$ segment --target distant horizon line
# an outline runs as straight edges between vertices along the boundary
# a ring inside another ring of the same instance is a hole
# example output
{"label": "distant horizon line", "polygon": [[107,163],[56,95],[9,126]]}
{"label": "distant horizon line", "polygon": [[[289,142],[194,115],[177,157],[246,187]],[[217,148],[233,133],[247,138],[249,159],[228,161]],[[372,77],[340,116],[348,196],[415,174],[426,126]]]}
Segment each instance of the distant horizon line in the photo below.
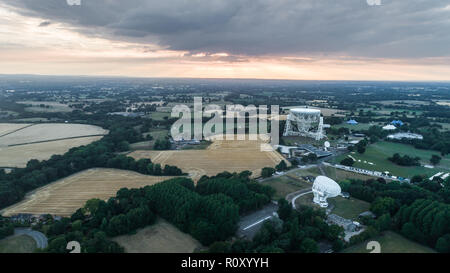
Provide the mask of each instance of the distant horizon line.
{"label": "distant horizon line", "polygon": [[313,79],[288,79],[266,78],[234,78],[222,77],[224,78],[216,77],[189,77],[163,76],[159,77],[145,76],[133,76],[111,75],[76,75],[40,74],[8,74],[0,73],[0,77],[10,76],[14,77],[23,76],[46,77],[68,77],[77,78],[75,77],[84,78],[112,78],[135,79],[175,79],[198,80],[235,80],[272,81],[276,81],[311,82],[366,82],[403,83],[450,83],[450,80],[447,81],[443,80],[381,80],[347,80],[325,79],[321,80]]}

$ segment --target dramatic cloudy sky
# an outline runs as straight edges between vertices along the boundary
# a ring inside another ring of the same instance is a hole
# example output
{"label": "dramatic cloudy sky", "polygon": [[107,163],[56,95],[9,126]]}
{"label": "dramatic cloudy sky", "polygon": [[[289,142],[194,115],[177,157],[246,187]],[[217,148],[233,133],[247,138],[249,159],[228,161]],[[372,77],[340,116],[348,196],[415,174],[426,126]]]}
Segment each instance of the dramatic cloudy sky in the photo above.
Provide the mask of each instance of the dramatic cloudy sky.
{"label": "dramatic cloudy sky", "polygon": [[199,77],[366,80],[450,80],[450,0],[382,0],[380,5],[371,5],[381,0],[127,0],[81,0],[81,6],[69,6],[66,0],[0,0],[0,73],[17,74],[111,75],[161,77]]}

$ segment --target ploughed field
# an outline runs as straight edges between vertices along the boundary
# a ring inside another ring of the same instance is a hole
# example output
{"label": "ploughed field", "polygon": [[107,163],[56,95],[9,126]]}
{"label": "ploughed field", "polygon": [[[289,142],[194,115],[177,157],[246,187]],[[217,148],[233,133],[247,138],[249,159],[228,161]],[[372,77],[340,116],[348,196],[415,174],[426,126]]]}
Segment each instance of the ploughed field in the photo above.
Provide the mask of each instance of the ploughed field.
{"label": "ploughed field", "polygon": [[162,219],[158,219],[157,223],[142,229],[138,230],[136,234],[119,236],[114,238],[113,240],[125,248],[125,253],[192,253],[197,250],[202,248],[202,245],[188,234],[182,232],[166,221]]}
{"label": "ploughed field", "polygon": [[89,144],[102,138],[108,131],[96,126],[80,124],[6,124],[4,123],[0,125],[0,167],[25,167],[28,161],[32,159],[45,160],[49,159],[52,155],[59,154],[63,154],[72,148]]}
{"label": "ploughed field", "polygon": [[116,195],[117,191],[123,188],[139,188],[158,183],[173,177],[153,176],[142,175],[135,172],[113,169],[107,169],[95,168],[81,172],[60,180],[29,193],[24,200],[1,211],[0,215],[9,216],[23,213],[36,215],[45,214],[49,214],[61,216],[69,216],[77,210],[85,205],[86,201],[95,198],[106,200]]}
{"label": "ploughed field", "polygon": [[[162,151],[135,151],[127,155],[137,159],[150,158],[152,162],[161,164],[162,166],[167,165],[177,166],[183,170],[183,172],[188,173],[193,180],[197,181],[204,175],[213,176],[225,171],[232,172],[241,172],[247,170],[251,171],[254,177],[260,176],[261,169],[265,167],[273,167],[280,163],[284,159],[277,151],[261,151],[261,145],[265,145],[264,141],[241,140],[213,140],[213,143],[205,150],[184,150]],[[291,163],[287,162],[288,166]]]}

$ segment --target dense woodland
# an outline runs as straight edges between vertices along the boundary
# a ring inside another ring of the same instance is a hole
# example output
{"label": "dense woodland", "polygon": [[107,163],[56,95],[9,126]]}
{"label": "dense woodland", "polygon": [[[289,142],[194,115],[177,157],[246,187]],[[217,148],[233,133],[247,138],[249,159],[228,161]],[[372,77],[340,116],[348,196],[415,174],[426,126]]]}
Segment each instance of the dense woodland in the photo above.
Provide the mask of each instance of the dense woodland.
{"label": "dense woodland", "polygon": [[401,166],[420,166],[420,158],[418,157],[411,157],[407,155],[405,155],[401,156],[400,154],[396,153],[391,157],[387,159],[394,163]]}
{"label": "dense woodland", "polygon": [[[406,237],[410,239],[429,246],[441,252],[450,252],[450,190],[450,178],[445,181],[422,181],[421,177],[416,177],[413,185],[403,183],[393,182],[387,184],[383,181],[373,181],[375,180],[361,181],[357,180],[341,182],[342,190],[348,192],[354,197],[371,203],[371,210],[378,216],[377,223],[368,219],[368,224],[373,227],[377,227],[379,231],[389,229],[397,231],[401,233]],[[364,238],[356,237],[352,237],[353,241],[361,241],[377,235],[376,229],[372,228],[367,231]],[[444,188],[439,184],[444,182]]]}
{"label": "dense woodland", "polygon": [[[187,178],[176,178],[152,186],[148,186],[140,189],[121,189],[116,196],[105,202],[97,199],[89,200],[84,207],[80,209],[69,218],[65,218],[46,227],[40,227],[49,237],[49,245],[45,252],[66,252],[65,247],[69,241],[75,240],[80,242],[83,247],[82,251],[90,253],[123,252],[122,248],[108,238],[129,233],[154,223],[156,216],[164,218],[182,231],[190,234],[206,246],[218,241],[226,240],[235,234],[240,214],[246,211],[259,209],[270,201],[273,193],[272,189],[254,182],[249,177],[251,172],[244,172],[240,174],[223,173],[215,177],[204,177],[196,188],[193,181]],[[244,201],[238,199],[243,192],[247,195]]]}
{"label": "dense woodland", "polygon": [[217,242],[210,246],[209,252],[216,253],[313,253],[318,253],[319,249],[318,242],[325,240],[332,243],[335,251],[341,250],[344,244],[341,238],[344,232],[343,228],[336,225],[329,225],[325,222],[326,216],[324,211],[305,206],[301,206],[298,210],[293,210],[292,205],[282,198],[279,202],[278,218],[274,218],[265,222],[252,241],[244,240],[237,240],[233,242]]}
{"label": "dense woodland", "polygon": [[14,226],[8,219],[3,217],[0,214],[0,240],[4,238],[13,234],[14,232]]}

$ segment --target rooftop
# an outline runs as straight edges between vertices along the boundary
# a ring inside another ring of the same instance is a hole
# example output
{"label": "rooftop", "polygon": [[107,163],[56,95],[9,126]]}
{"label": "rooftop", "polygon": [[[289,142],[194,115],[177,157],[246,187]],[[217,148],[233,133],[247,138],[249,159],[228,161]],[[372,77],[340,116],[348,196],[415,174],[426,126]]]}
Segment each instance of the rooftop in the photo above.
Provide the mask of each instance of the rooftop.
{"label": "rooftop", "polygon": [[317,109],[303,108],[302,108],[294,108],[290,110],[291,112],[298,113],[319,113],[320,115],[321,111],[322,110]]}
{"label": "rooftop", "polygon": [[317,148],[309,144],[302,144],[297,147],[300,149],[306,150],[315,154],[316,154],[318,158],[329,156],[333,154],[331,153]]}

